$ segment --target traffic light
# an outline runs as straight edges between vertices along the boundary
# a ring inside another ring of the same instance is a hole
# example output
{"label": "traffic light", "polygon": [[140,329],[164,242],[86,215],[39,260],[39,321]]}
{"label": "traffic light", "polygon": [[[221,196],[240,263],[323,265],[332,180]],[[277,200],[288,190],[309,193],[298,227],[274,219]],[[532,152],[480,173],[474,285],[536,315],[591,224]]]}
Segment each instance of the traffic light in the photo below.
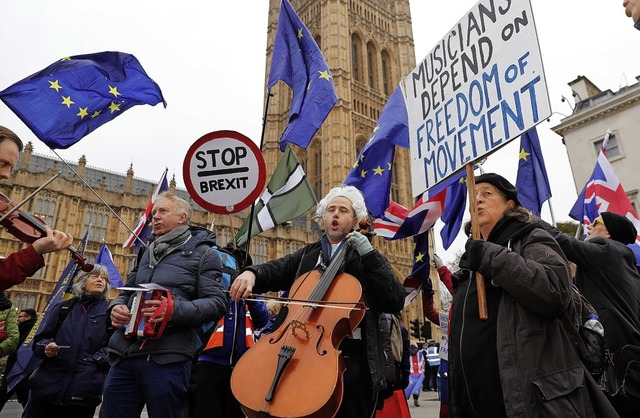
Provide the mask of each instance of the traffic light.
{"label": "traffic light", "polygon": [[419,340],[420,338],[420,324],[419,320],[410,320],[411,336],[412,336]]}
{"label": "traffic light", "polygon": [[429,322],[427,322],[423,324],[420,331],[421,331],[421,333],[422,339],[427,340],[431,339],[431,326]]}

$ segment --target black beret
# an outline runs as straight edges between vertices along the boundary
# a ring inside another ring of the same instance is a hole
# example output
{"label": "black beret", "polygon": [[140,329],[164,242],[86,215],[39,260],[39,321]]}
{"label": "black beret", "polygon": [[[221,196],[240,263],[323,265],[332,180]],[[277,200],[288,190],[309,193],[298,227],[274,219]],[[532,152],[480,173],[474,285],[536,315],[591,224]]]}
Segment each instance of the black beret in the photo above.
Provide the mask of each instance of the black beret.
{"label": "black beret", "polygon": [[522,206],[519,200],[516,187],[503,177],[497,174],[493,173],[485,173],[475,178],[475,184],[484,183],[488,183],[494,186],[499,190],[506,196],[507,200],[513,200],[517,206]]}
{"label": "black beret", "polygon": [[612,239],[613,239],[626,245],[635,242],[637,233],[635,226],[629,219],[621,215],[611,212],[602,212],[601,214],[604,224]]}

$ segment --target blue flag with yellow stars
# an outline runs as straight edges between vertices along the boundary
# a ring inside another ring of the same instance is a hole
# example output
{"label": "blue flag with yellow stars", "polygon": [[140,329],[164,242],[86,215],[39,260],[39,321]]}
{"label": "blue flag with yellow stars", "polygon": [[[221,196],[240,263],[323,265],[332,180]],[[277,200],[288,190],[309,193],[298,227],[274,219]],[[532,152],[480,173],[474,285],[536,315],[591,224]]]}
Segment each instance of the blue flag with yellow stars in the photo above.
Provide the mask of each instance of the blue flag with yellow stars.
{"label": "blue flag with yellow stars", "polygon": [[110,121],[131,107],[142,104],[156,105],[161,102],[166,105],[159,86],[148,76],[137,59],[133,55],[119,52],[102,52],[93,54],[79,55],[63,58],[44,69],[12,85],[0,93],[0,99],[33,131],[35,135],[52,149],[66,149],[103,124]]}
{"label": "blue flag with yellow stars", "polygon": [[363,148],[344,182],[357,188],[362,192],[367,206],[374,218],[381,218],[389,205],[390,198],[389,194],[392,178],[392,167],[396,145],[409,149],[408,115],[401,89],[398,87],[389,98],[379,117],[378,122],[370,138]]}
{"label": "blue flag with yellow stars", "polygon": [[540,216],[541,210],[543,203],[551,197],[551,193],[550,186],[536,128],[534,127],[522,134],[521,137],[519,157],[519,164],[516,182],[516,187],[518,194],[518,198],[524,207],[538,216]]}
{"label": "blue flag with yellow stars", "polygon": [[288,142],[306,149],[315,134],[326,118],[337,101],[333,79],[323,55],[313,37],[287,0],[282,0],[275,40],[268,82],[269,89],[280,80],[287,84],[292,90],[292,99],[288,123],[280,139],[280,149],[284,152]]}

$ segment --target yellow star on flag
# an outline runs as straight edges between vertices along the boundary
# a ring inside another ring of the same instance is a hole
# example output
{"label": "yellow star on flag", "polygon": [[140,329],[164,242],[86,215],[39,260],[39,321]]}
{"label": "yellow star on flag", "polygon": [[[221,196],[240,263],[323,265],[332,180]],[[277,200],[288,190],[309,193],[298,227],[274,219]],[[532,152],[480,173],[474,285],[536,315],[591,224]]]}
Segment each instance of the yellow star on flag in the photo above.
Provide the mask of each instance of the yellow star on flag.
{"label": "yellow star on flag", "polygon": [[64,97],[63,95],[63,100],[61,104],[66,105],[69,109],[71,105],[76,103],[71,100],[70,96]]}
{"label": "yellow star on flag", "polygon": [[113,94],[116,98],[120,95],[122,94],[117,91],[117,86],[115,87],[109,86],[109,94]]}
{"label": "yellow star on flag", "polygon": [[388,162],[387,164],[388,166],[388,170],[391,170],[392,165],[391,162]]}
{"label": "yellow star on flag", "polygon": [[359,164],[358,160],[356,160],[352,167],[355,169],[356,168],[360,165]]}
{"label": "yellow star on flag", "polygon": [[300,39],[303,37],[303,30],[304,29],[300,28],[298,30],[297,38]]}
{"label": "yellow star on flag", "polygon": [[326,80],[330,80],[331,79],[331,75],[330,77],[328,70],[324,70],[326,71],[318,71],[320,75],[319,78],[326,79]]}
{"label": "yellow star on flag", "polygon": [[525,161],[527,161],[527,157],[532,154],[526,152],[526,151],[523,147],[519,155],[519,159],[521,159]]}
{"label": "yellow star on flag", "polygon": [[64,57],[59,61],[64,61],[71,60],[71,57],[69,56],[65,57]]}
{"label": "yellow star on flag", "polygon": [[92,119],[100,115],[101,112],[96,110],[91,116]]}
{"label": "yellow star on flag", "polygon": [[88,116],[88,107],[84,107],[86,108],[79,108],[79,113],[76,115],[79,116],[81,120],[82,119],[86,116]]}
{"label": "yellow star on flag", "polygon": [[50,85],[50,89],[51,88],[56,90],[56,92],[59,92],[60,88],[61,90],[62,88],[59,84],[58,80],[54,80],[56,81],[49,81]]}
{"label": "yellow star on flag", "polygon": [[117,111],[120,111],[120,104],[119,104],[112,102],[111,101],[111,106],[110,104],[109,108],[111,111],[111,113],[113,113]]}
{"label": "yellow star on flag", "polygon": [[361,172],[361,177],[364,178],[366,177],[367,171],[363,170]]}
{"label": "yellow star on flag", "polygon": [[372,171],[374,171],[374,175],[382,175],[384,171],[384,169],[383,169],[379,166]]}
{"label": "yellow star on flag", "polygon": [[420,251],[416,257],[415,263],[416,261],[416,263],[421,262],[423,262],[424,254],[423,255]]}

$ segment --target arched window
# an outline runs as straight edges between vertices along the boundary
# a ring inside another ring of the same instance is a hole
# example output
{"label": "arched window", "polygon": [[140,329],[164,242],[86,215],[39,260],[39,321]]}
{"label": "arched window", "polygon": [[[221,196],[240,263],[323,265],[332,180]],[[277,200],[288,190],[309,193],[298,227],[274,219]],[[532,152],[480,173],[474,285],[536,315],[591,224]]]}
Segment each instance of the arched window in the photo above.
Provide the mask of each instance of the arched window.
{"label": "arched window", "polygon": [[388,51],[384,50],[382,52],[382,72],[383,92],[385,96],[389,96],[393,90],[392,83],[391,64],[391,60]]}
{"label": "arched window", "polygon": [[367,45],[367,68],[368,84],[370,88],[375,89],[377,88],[376,81],[378,77],[377,70],[377,57],[376,48],[370,41]]}
{"label": "arched window", "polygon": [[109,216],[105,209],[89,208],[85,215],[84,230],[88,232],[88,240],[95,241],[105,241],[109,217]]}
{"label": "arched window", "polygon": [[362,59],[361,54],[362,46],[362,42],[360,38],[357,34],[352,34],[352,71],[354,80],[362,82]]}
{"label": "arched window", "polygon": [[54,196],[44,195],[36,199],[36,204],[35,208],[34,215],[42,219],[50,226],[54,226],[54,217],[56,204]]}

